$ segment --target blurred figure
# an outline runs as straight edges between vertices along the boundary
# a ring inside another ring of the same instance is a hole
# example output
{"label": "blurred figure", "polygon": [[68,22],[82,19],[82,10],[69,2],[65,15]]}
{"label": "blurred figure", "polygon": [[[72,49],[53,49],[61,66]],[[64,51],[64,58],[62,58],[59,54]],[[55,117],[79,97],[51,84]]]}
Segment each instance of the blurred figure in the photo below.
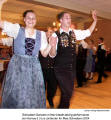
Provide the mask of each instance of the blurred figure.
{"label": "blurred figure", "polygon": [[49,39],[54,32],[55,31],[51,28],[53,27],[48,27],[46,33],[47,38],[49,41]]}
{"label": "blurred figure", "polygon": [[[5,62],[2,62],[3,66],[3,70],[1,71],[0,69],[0,80],[1,86],[7,69],[10,58],[9,51],[10,50],[6,48],[2,48],[0,51],[0,60],[1,60]],[[9,60],[8,61],[4,61],[5,60]]]}
{"label": "blurred figure", "polygon": [[[53,102],[53,98],[56,92],[57,86],[57,82],[54,72],[54,59],[49,56],[45,57],[43,57],[40,53],[40,56],[39,56],[42,68],[44,80],[45,82],[45,86],[47,94],[47,99],[51,108],[55,107],[54,106]],[[53,32],[54,32],[52,28],[50,27],[48,27],[48,29],[46,33],[47,39],[49,43],[49,39]]]}
{"label": "blurred figure", "polygon": [[73,24],[72,23],[70,28],[74,30],[75,28],[76,30],[76,26]]}
{"label": "blurred figure", "polygon": [[55,32],[58,30],[55,26],[53,29],[54,33]]}
{"label": "blurred figure", "polygon": [[104,38],[102,37],[100,37],[98,41],[98,45],[97,54],[97,66],[98,78],[97,83],[101,83],[102,81],[102,77],[108,77],[104,72],[105,59],[106,53],[106,48],[104,44]]}
{"label": "blurred figure", "polygon": [[9,60],[10,58],[10,56],[8,52],[8,49],[4,48],[2,50],[1,48],[0,55],[0,59],[5,60]]}
{"label": "blurred figure", "polygon": [[86,64],[86,60],[87,52],[88,45],[84,40],[82,41],[78,44],[76,46],[78,45],[77,59],[76,63],[77,61],[76,67],[77,73],[76,71],[77,75],[77,88],[82,87],[83,86],[83,82],[87,83],[86,82],[86,80],[83,72],[85,64]]}
{"label": "blurred figure", "polygon": [[95,41],[91,40],[88,42],[88,46],[87,53],[86,62],[84,70],[86,74],[86,79],[88,80],[89,79],[93,79],[93,73],[95,70],[95,60],[96,48],[94,44],[94,42]]}
{"label": "blurred figure", "polygon": [[106,63],[106,70],[111,71],[111,49],[109,47],[107,50]]}

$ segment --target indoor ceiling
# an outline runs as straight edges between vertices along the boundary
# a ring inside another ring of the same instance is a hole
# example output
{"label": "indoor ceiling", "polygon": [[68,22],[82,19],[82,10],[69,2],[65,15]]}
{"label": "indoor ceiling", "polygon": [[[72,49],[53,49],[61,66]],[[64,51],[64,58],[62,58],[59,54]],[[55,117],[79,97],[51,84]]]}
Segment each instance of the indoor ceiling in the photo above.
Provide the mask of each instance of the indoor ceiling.
{"label": "indoor ceiling", "polygon": [[104,19],[102,18],[111,19],[111,0],[107,0],[107,2],[103,0],[8,0],[8,2],[4,4],[2,11],[2,19],[4,19],[13,22],[17,22],[21,24],[23,24],[22,18],[22,14],[25,10],[29,9],[33,9],[36,12],[37,16],[38,23],[37,26],[39,29],[44,29],[49,26],[52,26],[52,24],[55,20],[56,22],[56,16],[59,12],[63,11],[67,11],[71,13],[72,17],[72,21],[76,23],[84,22],[89,21],[91,20],[91,16],[90,12],[92,9],[96,9],[98,11],[99,19]]}

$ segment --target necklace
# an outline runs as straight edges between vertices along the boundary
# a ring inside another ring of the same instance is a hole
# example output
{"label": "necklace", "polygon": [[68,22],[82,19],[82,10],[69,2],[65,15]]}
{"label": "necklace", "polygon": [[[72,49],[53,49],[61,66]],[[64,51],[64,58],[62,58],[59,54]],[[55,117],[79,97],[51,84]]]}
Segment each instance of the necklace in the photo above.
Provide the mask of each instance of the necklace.
{"label": "necklace", "polygon": [[27,36],[31,38],[34,34],[35,33],[35,29],[26,29],[26,32]]}

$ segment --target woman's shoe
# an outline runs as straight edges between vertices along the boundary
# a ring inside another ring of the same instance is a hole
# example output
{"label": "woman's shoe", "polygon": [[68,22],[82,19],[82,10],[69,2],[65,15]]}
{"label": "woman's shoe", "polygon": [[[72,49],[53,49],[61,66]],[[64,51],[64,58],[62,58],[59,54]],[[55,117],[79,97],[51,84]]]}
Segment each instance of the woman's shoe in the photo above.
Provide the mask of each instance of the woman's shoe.
{"label": "woman's shoe", "polygon": [[92,78],[87,79],[89,80],[93,80],[93,76]]}

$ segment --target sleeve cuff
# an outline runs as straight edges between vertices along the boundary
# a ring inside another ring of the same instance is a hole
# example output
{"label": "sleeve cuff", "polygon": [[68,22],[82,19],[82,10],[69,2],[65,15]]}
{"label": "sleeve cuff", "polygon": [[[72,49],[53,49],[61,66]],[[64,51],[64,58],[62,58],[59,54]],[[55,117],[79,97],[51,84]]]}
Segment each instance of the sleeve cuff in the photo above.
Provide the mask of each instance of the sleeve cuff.
{"label": "sleeve cuff", "polygon": [[89,29],[85,30],[87,31],[87,37],[91,35],[91,33]]}

